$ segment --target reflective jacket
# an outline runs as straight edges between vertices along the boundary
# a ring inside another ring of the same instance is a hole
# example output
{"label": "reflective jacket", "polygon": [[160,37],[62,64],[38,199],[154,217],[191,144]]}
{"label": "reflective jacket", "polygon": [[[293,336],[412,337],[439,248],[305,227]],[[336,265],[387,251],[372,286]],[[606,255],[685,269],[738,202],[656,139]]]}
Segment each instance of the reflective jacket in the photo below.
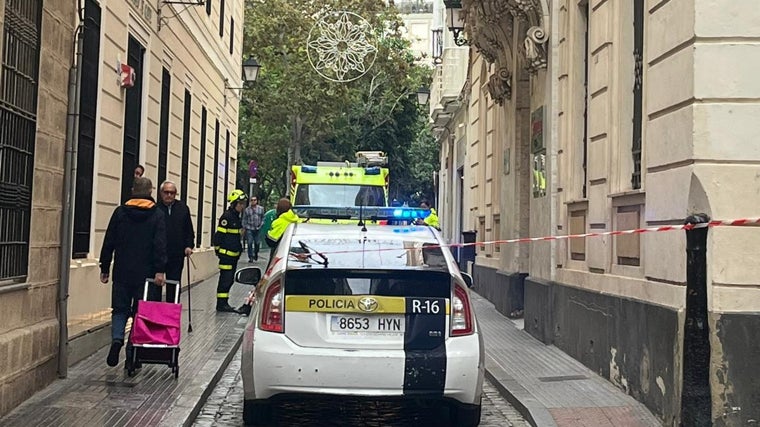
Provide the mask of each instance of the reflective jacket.
{"label": "reflective jacket", "polygon": [[430,209],[430,214],[426,217],[424,218],[424,222],[425,224],[436,228],[440,228],[439,225],[439,218],[438,218],[436,210],[433,208]]}
{"label": "reflective jacket", "polygon": [[220,265],[228,262],[221,262],[239,258],[242,251],[241,233],[242,225],[240,215],[234,208],[230,208],[222,214],[219,220],[213,243],[218,257],[220,258]]}
{"label": "reflective jacket", "polygon": [[287,228],[289,224],[299,222],[302,220],[292,210],[288,210],[275,219],[272,223],[271,227],[267,233],[267,238],[277,243],[284,233]]}

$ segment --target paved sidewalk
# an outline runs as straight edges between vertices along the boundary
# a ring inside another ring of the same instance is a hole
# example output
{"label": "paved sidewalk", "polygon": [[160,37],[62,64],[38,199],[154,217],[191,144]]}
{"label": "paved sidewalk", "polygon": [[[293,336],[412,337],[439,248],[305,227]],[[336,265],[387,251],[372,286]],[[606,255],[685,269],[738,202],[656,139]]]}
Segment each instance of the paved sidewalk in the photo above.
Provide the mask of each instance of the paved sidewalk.
{"label": "paved sidewalk", "polygon": [[[187,333],[187,291],[182,292],[183,316],[179,379],[174,379],[169,367],[162,365],[145,365],[131,378],[125,374],[123,349],[118,367],[108,367],[105,362],[108,346],[70,368],[68,378],[57,381],[38,393],[0,420],[1,426],[151,426],[160,425],[176,427],[190,424],[201,409],[204,401],[211,392],[239,347],[247,318],[234,313],[215,313],[217,275],[192,287],[191,292],[193,333]],[[230,303],[237,308],[252,287],[236,283],[232,288]],[[254,264],[240,263],[240,267],[255,265],[262,268],[267,264],[265,259]]]}
{"label": "paved sidewalk", "polygon": [[483,331],[486,350],[486,367],[487,375],[507,398],[532,425],[543,427],[638,427],[661,426],[660,421],[650,413],[645,406],[556,347],[545,345],[517,327],[511,320],[500,314],[490,302],[473,292],[473,301],[478,318],[479,325]]}

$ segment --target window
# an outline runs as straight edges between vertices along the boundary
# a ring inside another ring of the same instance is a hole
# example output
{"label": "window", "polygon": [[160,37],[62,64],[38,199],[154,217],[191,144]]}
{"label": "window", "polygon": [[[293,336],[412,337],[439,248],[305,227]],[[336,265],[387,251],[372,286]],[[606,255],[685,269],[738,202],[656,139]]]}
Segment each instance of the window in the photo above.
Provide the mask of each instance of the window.
{"label": "window", "polygon": [[633,134],[632,147],[633,171],[631,180],[633,189],[641,189],[641,167],[643,112],[643,59],[644,37],[644,0],[633,0],[634,10],[634,75],[633,100],[634,104],[633,117]]}
{"label": "window", "polygon": [[40,33],[42,0],[5,1],[5,23],[3,29],[4,41],[3,45],[0,102],[0,280],[12,279],[21,280],[26,276],[29,257],[29,243],[35,142],[36,138],[37,87],[40,53]]}
{"label": "window", "polygon": [[212,12],[212,0],[205,0],[206,10],[207,15],[210,16]]}
{"label": "window", "polygon": [[230,18],[230,34],[229,53],[233,55],[234,49],[234,18]]}
{"label": "window", "polygon": [[143,63],[145,48],[134,38],[130,35],[128,43],[127,62],[134,70],[135,76],[135,85],[126,91],[126,100],[124,124],[124,133],[122,157],[121,199],[126,200],[130,198],[134,175],[134,168],[139,164],[140,134],[142,119],[142,101]]}
{"label": "window", "polygon": [[[480,236],[481,241],[487,240],[486,239],[486,233],[485,216],[480,216],[478,219],[478,224],[477,235]],[[486,249],[485,245],[479,245],[478,248],[479,252],[484,252],[487,250]]]}
{"label": "window", "polygon": [[230,131],[226,129],[226,139],[225,152],[224,175],[224,197],[226,198],[227,194],[229,194],[229,183],[230,161],[231,160],[230,153]]}
{"label": "window", "polygon": [[101,9],[94,0],[87,0],[85,4],[81,74],[79,124],[75,197],[74,202],[74,211],[72,251],[72,258],[86,258],[89,252],[92,209],[95,142],[99,73],[99,59],[101,14]]}
{"label": "window", "polygon": [[[500,223],[500,214],[493,215],[493,239],[499,241],[497,240],[501,240]],[[499,253],[501,249],[501,244],[494,244],[494,252]]]}
{"label": "window", "polygon": [[[618,265],[640,266],[640,234],[628,234],[624,235],[615,236],[615,244],[616,260]],[[622,206],[616,208],[616,230],[624,230],[637,229],[641,227],[640,220],[641,206]]]}
{"label": "window", "polygon": [[225,4],[225,0],[220,0],[220,13],[219,34],[221,38],[222,36],[223,38],[224,34]]}
{"label": "window", "polygon": [[[571,211],[570,215],[569,234],[574,235],[586,233],[586,210],[579,210],[577,211]],[[586,257],[586,251],[585,238],[573,238],[569,240],[570,257],[572,260],[585,261]]]}
{"label": "window", "polygon": [[171,80],[171,73],[165,68],[163,68],[162,79],[162,83],[160,121],[161,124],[159,134],[158,161],[158,179],[156,184],[159,185],[165,181],[167,177],[167,168],[170,121]]}
{"label": "window", "polygon": [[201,247],[202,245],[204,210],[205,180],[206,170],[206,156],[207,134],[207,111],[204,105],[201,111],[201,124],[200,147],[199,174],[198,193],[196,241],[196,247]]}
{"label": "window", "polygon": [[582,197],[587,199],[587,188],[588,176],[587,171],[588,149],[588,108],[590,100],[589,87],[589,4],[587,2],[581,6],[581,15],[584,26],[584,59],[583,63],[584,83],[584,100],[583,123],[583,139],[582,143],[583,149],[583,163],[582,161],[583,174]]}
{"label": "window", "polygon": [[218,118],[215,124],[214,154],[212,193],[212,225],[211,229],[212,233],[216,230],[217,213],[218,191],[219,167],[219,147],[220,125]]}
{"label": "window", "polygon": [[184,107],[183,130],[182,163],[181,169],[180,186],[179,191],[186,204],[189,199],[188,179],[190,156],[190,134],[191,126],[192,104],[192,97],[190,91],[186,89],[184,96]]}

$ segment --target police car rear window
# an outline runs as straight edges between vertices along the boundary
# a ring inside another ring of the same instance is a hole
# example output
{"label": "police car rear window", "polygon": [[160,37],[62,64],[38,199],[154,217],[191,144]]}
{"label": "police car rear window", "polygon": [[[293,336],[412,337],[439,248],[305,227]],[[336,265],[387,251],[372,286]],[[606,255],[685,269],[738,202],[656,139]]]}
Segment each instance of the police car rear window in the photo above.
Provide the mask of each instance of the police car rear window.
{"label": "police car rear window", "polygon": [[451,291],[451,276],[447,273],[435,271],[392,271],[370,270],[336,269],[307,269],[305,270],[290,270],[285,274],[284,285],[286,295],[365,295],[411,297],[449,298]]}
{"label": "police car rear window", "polygon": [[[434,243],[399,239],[343,239],[305,238],[295,237],[290,250],[291,254],[314,253],[323,254],[327,259],[329,268],[398,269],[430,269],[448,272],[448,265],[442,248]],[[288,268],[299,268],[314,267],[314,259],[321,260],[321,255],[319,258],[299,259],[292,257],[288,260]],[[302,242],[306,247],[301,246]]]}

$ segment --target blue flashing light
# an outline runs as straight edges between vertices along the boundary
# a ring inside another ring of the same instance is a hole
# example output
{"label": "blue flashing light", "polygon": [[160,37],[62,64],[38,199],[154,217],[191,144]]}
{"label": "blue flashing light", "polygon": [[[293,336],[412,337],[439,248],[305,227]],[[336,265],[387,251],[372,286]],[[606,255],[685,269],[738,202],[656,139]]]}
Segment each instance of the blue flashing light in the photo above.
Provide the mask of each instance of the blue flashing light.
{"label": "blue flashing light", "polygon": [[380,167],[374,166],[376,167],[369,167],[365,168],[365,175],[380,175],[381,170]]}
{"label": "blue flashing light", "polygon": [[400,218],[402,215],[403,210],[401,209],[395,209],[393,212],[393,216],[397,218]]}
{"label": "blue flashing light", "polygon": [[314,166],[305,165],[301,166],[301,172],[306,173],[316,173],[317,171],[317,167],[315,166]]}

